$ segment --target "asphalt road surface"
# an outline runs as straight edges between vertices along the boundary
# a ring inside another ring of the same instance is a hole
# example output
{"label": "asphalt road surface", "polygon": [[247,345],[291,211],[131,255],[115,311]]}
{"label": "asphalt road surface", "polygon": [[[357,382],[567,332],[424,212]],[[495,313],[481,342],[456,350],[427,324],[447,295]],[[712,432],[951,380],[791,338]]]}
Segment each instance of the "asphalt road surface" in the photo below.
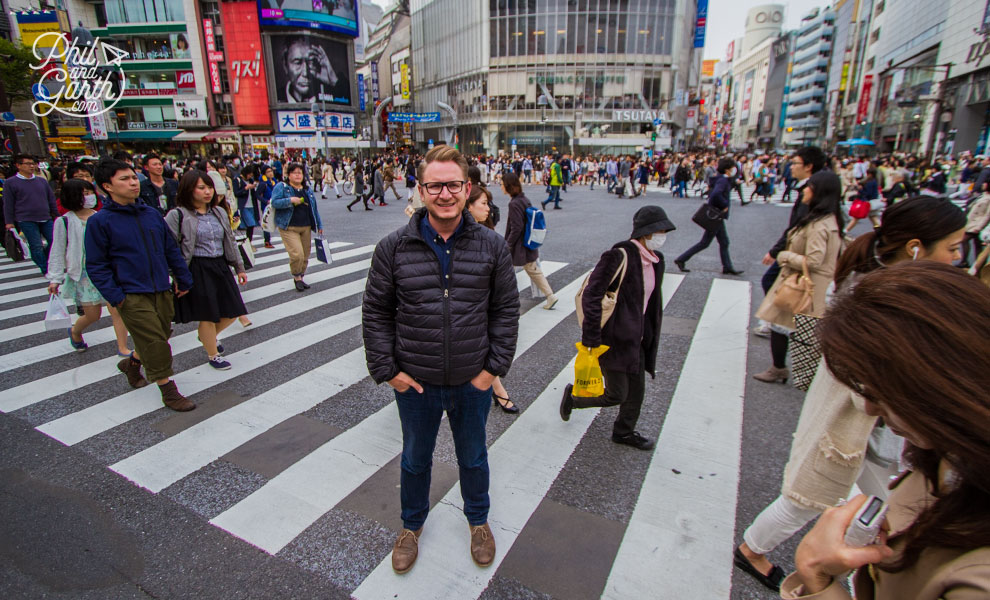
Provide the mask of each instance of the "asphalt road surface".
{"label": "asphalt road surface", "polygon": [[[578,186],[563,194],[562,211],[547,210],[550,231],[540,257],[561,302],[546,312],[521,272],[520,348],[505,385],[523,413],[513,417],[493,407],[488,424],[492,505],[490,517],[498,549],[495,565],[482,570],[471,562],[450,431],[442,426],[434,461],[431,512],[421,539],[419,560],[409,575],[397,576],[390,569],[390,547],[400,527],[398,482],[401,436],[390,387],[374,385],[367,375],[359,327],[361,294],[375,242],[404,223],[404,198],[372,211],[345,211],[346,198],[319,202],[328,238],[335,243],[333,266],[312,259],[307,293],[294,291],[283,248],[259,252],[243,294],[254,324],[247,329],[235,324],[221,336],[231,371],[211,370],[191,325],[176,325],[172,341],[178,387],[200,407],[184,414],[163,409],[155,386],[133,391],[115,368],[116,354],[108,317],[85,333],[89,351],[73,353],[63,332],[44,332],[45,283],[31,262],[0,261],[0,593],[4,598],[390,598],[411,599],[772,598],[776,596],[733,568],[730,556],[746,525],[776,496],[804,395],[789,385],[767,385],[750,377],[770,364],[768,341],[750,334],[752,316],[762,297],[760,259],[787,224],[787,204],[733,205],[729,225],[732,258],[742,277],[723,276],[716,244],[693,259],[682,275],[672,259],[699,239],[702,231],[689,220],[701,200],[672,198],[668,190],[650,190],[644,197],[622,199]],[[617,408],[577,411],[566,424],[556,414],[562,387],[572,379],[577,327],[572,296],[604,250],[629,236],[633,212],[650,202],[664,207],[678,228],[668,236],[663,287],[665,306],[657,378],[649,381],[639,431],[659,442],[649,453],[614,444],[608,439]],[[797,536],[771,555],[786,570],[790,569]],[[545,197],[541,187],[526,189],[534,203]],[[508,198],[495,190],[504,221]]]}

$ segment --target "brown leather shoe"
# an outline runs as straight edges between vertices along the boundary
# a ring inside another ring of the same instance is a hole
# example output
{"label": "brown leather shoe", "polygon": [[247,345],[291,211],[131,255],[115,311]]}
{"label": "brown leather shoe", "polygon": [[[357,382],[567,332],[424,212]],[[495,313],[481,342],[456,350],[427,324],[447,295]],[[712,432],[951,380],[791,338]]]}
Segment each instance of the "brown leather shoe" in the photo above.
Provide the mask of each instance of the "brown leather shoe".
{"label": "brown leather shoe", "polygon": [[140,388],[149,384],[141,373],[141,363],[133,360],[130,356],[118,362],[117,367],[120,371],[126,375],[129,385],[134,388]]}
{"label": "brown leather shoe", "polygon": [[171,380],[164,385],[159,385],[164,405],[173,410],[180,412],[190,411],[196,408],[196,405],[190,400],[181,395],[177,389],[175,382]]}
{"label": "brown leather shoe", "polygon": [[486,567],[491,565],[494,559],[496,550],[494,539],[489,525],[486,523],[479,526],[470,526],[471,536],[471,552],[472,558],[477,565],[482,567]]}
{"label": "brown leather shoe", "polygon": [[392,557],[392,566],[394,571],[398,574],[403,574],[408,572],[414,564],[418,556],[418,539],[422,531],[422,527],[416,531],[405,529],[401,531],[393,546]]}

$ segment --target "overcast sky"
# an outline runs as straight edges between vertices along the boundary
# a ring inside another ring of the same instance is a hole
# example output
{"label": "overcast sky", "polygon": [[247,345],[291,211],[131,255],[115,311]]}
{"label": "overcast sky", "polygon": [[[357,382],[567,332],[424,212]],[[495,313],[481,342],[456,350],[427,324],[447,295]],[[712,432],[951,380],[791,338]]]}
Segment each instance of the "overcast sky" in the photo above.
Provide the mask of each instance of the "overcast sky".
{"label": "overcast sky", "polygon": [[[709,0],[708,22],[706,38],[705,58],[724,59],[726,49],[730,41],[744,35],[746,13],[750,7],[758,5],[756,0]],[[785,6],[785,29],[794,29],[800,24],[801,18],[816,6],[821,7],[831,5],[831,0],[791,0],[778,2]],[[377,4],[386,8],[391,6],[395,0],[372,0]]]}

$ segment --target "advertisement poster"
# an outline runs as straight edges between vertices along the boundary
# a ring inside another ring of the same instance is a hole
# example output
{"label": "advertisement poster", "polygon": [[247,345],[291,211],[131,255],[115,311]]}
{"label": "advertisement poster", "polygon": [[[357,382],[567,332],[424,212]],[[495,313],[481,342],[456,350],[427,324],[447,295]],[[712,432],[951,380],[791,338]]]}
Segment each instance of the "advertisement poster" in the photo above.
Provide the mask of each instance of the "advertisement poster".
{"label": "advertisement poster", "polygon": [[857,109],[857,121],[862,122],[866,121],[868,115],[871,93],[873,82],[873,74],[867,74],[864,78],[862,92],[859,98],[859,103]]}
{"label": "advertisement poster", "polygon": [[326,113],[316,113],[309,111],[277,111],[278,129],[279,133],[314,133],[318,130],[336,134],[350,134],[354,129],[354,116],[350,114],[330,112]]}
{"label": "advertisement poster", "polygon": [[275,102],[279,104],[307,104],[315,102],[349,106],[352,102],[348,49],[346,44],[317,36],[302,34],[274,34],[269,37],[271,48],[273,83],[275,90]]}
{"label": "advertisement poster", "polygon": [[357,0],[258,0],[258,8],[262,25],[323,29],[355,37],[359,36]]}
{"label": "advertisement poster", "polygon": [[747,121],[750,114],[753,88],[755,76],[755,71],[751,71],[746,74],[743,87],[743,93],[741,105],[740,115],[741,121]]}
{"label": "advertisement poster", "polygon": [[251,2],[222,2],[220,6],[223,21],[227,23],[237,23],[238,27],[229,27],[225,32],[224,44],[227,57],[225,64],[230,85],[235,119],[238,125],[271,127],[271,114],[269,108],[269,81],[263,60],[264,48],[260,32],[259,20],[255,4]]}

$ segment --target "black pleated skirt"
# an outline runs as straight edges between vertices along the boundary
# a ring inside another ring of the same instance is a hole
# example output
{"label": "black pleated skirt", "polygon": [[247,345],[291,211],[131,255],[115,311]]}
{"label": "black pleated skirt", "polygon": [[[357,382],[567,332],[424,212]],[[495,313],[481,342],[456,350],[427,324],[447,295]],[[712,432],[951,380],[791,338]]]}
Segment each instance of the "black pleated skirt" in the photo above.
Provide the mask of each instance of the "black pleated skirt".
{"label": "black pleated skirt", "polygon": [[220,256],[215,258],[193,257],[189,265],[194,283],[188,294],[175,299],[175,311],[174,322],[183,323],[204,321],[217,322],[223,318],[235,318],[247,313],[246,309],[234,276],[224,257]]}

